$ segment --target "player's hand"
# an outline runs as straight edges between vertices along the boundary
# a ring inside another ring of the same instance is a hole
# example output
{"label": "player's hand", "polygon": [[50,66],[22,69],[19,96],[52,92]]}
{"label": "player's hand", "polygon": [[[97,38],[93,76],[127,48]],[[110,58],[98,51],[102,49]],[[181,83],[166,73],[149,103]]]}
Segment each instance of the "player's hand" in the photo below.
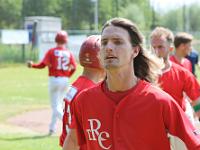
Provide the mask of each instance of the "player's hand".
{"label": "player's hand", "polygon": [[32,61],[27,61],[27,67],[31,68],[33,63]]}

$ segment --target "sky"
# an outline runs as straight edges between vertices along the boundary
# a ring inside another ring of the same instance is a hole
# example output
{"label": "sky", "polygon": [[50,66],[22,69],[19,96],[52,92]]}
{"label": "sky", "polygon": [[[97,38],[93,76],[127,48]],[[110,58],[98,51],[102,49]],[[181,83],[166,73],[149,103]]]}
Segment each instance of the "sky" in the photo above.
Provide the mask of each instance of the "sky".
{"label": "sky", "polygon": [[183,6],[185,4],[186,6],[192,4],[192,3],[196,3],[200,4],[200,0],[150,0],[151,5],[153,5],[156,10],[165,12],[169,10],[177,8]]}

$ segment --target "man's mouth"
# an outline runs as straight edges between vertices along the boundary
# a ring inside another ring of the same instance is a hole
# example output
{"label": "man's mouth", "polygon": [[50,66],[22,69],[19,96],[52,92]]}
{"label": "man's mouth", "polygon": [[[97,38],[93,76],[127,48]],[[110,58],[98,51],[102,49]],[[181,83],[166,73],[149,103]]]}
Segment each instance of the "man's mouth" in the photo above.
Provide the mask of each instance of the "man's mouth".
{"label": "man's mouth", "polygon": [[105,60],[114,59],[115,59],[117,58],[113,56],[109,56],[105,58]]}

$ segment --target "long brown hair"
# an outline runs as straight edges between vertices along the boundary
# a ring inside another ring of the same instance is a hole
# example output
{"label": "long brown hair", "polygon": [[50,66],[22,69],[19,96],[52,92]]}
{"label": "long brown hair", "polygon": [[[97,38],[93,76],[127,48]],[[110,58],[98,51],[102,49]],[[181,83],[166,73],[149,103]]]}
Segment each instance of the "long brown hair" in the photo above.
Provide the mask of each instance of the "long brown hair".
{"label": "long brown hair", "polygon": [[149,82],[155,83],[157,80],[158,74],[160,70],[159,64],[158,64],[154,58],[157,58],[155,57],[150,57],[150,53],[149,55],[144,49],[142,45],[143,43],[143,36],[135,24],[131,21],[127,19],[123,18],[113,18],[105,23],[102,29],[102,33],[106,27],[113,25],[112,26],[122,27],[121,28],[125,29],[129,33],[131,41],[130,41],[133,47],[137,45],[140,49],[139,53],[134,59],[133,63],[135,75],[139,78],[145,80]]}

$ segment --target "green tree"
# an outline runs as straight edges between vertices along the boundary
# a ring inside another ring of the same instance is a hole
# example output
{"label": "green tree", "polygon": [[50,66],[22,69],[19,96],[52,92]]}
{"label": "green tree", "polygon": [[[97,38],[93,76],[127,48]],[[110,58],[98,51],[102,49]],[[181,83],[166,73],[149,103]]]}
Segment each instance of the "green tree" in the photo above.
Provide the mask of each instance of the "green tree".
{"label": "green tree", "polygon": [[120,11],[119,13],[121,17],[125,17],[130,19],[134,21],[141,29],[145,30],[149,30],[151,25],[152,16],[151,12],[151,8],[148,0],[118,0],[119,10]]}
{"label": "green tree", "polygon": [[60,3],[60,8],[58,12],[58,16],[60,16],[62,21],[62,25],[64,29],[68,30],[72,27],[70,26],[73,26],[71,22],[72,16],[72,12],[73,14],[72,9],[72,1],[74,0],[62,0]]}
{"label": "green tree", "polygon": [[72,7],[72,20],[71,18],[72,24],[72,29],[83,29],[88,30],[86,29],[91,29],[95,28],[93,26],[93,18],[94,6],[92,1],[90,0],[73,0]]}
{"label": "green tree", "polygon": [[143,12],[141,12],[139,6],[135,4],[132,4],[128,6],[120,12],[119,16],[122,17],[124,17],[131,20],[137,24],[139,28],[140,27],[142,29],[146,28],[145,27],[145,18]]}
{"label": "green tree", "polygon": [[99,0],[99,29],[100,31],[102,27],[105,22],[109,19],[113,17],[116,17],[116,5],[115,1],[117,0]]}
{"label": "green tree", "polygon": [[60,5],[61,1],[59,0],[23,0],[23,4],[22,15],[25,16],[57,16],[57,13],[60,9]]}
{"label": "green tree", "polygon": [[119,9],[120,11],[119,13],[121,17],[124,17],[133,20],[141,29],[146,30],[150,29],[151,23],[152,14],[151,16],[151,9],[148,0],[128,0],[122,1],[124,0],[119,0],[119,5],[120,5]]}
{"label": "green tree", "polygon": [[183,22],[182,9],[179,8],[179,9],[172,10],[165,14],[161,16],[160,17],[160,25],[168,28],[174,31],[178,31],[183,30]]}
{"label": "green tree", "polygon": [[21,26],[21,12],[22,0],[0,0],[0,28],[20,28]]}
{"label": "green tree", "polygon": [[190,31],[200,31],[200,27],[199,29],[200,23],[200,14],[199,16],[200,12],[200,5],[196,4],[194,4],[190,6],[189,11],[189,19]]}

